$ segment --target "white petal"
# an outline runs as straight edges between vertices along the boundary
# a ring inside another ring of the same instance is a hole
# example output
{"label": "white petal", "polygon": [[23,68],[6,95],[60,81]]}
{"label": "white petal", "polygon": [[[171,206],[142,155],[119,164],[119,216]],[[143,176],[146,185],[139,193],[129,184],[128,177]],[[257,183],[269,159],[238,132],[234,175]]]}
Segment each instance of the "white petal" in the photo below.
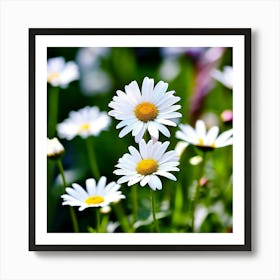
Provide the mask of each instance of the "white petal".
{"label": "white petal", "polygon": [[130,180],[133,176],[129,175],[125,175],[127,176],[124,176],[119,179],[118,179],[117,183],[120,184],[124,183]]}
{"label": "white petal", "polygon": [[135,106],[137,104],[137,100],[134,98],[129,98],[127,94],[126,94],[122,91],[121,90],[117,90],[117,92],[116,92],[119,98],[118,100],[120,103],[124,103],[124,101],[131,104],[133,106]]}
{"label": "white petal", "polygon": [[174,105],[172,106],[168,105],[166,106],[162,106],[158,108],[160,111],[160,113],[168,114],[178,110],[181,108],[181,105]]}
{"label": "white petal", "polygon": [[48,59],[47,64],[47,69],[48,73],[57,72],[55,73],[60,73],[63,69],[65,65],[65,59],[62,57],[56,57]]}
{"label": "white petal", "polygon": [[233,129],[229,129],[231,130],[228,130],[220,134],[218,138],[216,140],[215,144],[216,146],[220,146],[231,137],[232,137],[233,133]]}
{"label": "white petal", "polygon": [[99,180],[97,184],[96,190],[96,194],[98,194],[102,193],[105,187],[107,179],[105,176],[102,176]]}
{"label": "white petal", "polygon": [[138,150],[134,147],[133,146],[129,146],[129,148],[128,149],[131,154],[132,155],[137,158],[138,162],[139,161],[142,159],[140,154]]}
{"label": "white petal", "polygon": [[178,125],[176,123],[170,120],[165,119],[161,118],[160,119],[156,119],[156,122],[158,122],[162,124],[176,127]]}
{"label": "white petal", "polygon": [[159,180],[158,176],[154,175],[152,175],[151,174],[150,179],[148,183],[150,187],[154,190],[158,189],[159,190],[163,189],[162,188],[162,183],[160,179]]}
{"label": "white petal", "polygon": [[155,159],[156,161],[156,156],[157,156],[162,146],[161,142],[159,142],[155,139],[153,138],[149,141],[151,144],[151,146],[149,146],[149,157]]}
{"label": "white petal", "polygon": [[91,178],[89,179],[87,179],[86,182],[86,187],[87,191],[90,196],[95,195],[96,187],[96,183],[95,179]]}
{"label": "white petal", "polygon": [[167,163],[163,163],[165,164],[160,165],[158,169],[160,172],[160,170],[163,171],[179,171],[179,168],[175,166],[172,166]]}
{"label": "white petal", "polygon": [[189,125],[186,125],[180,124],[179,127],[186,136],[190,139],[193,139],[191,140],[196,142],[198,138],[196,131]]}
{"label": "white petal", "polygon": [[153,138],[158,139],[159,139],[159,131],[156,125],[153,124],[155,123],[151,121],[149,122],[148,122],[147,126],[149,133]]}
{"label": "white petal", "polygon": [[162,144],[161,145],[157,153],[153,154],[153,158],[156,160],[160,160],[168,147],[170,143],[171,142],[167,141]]}
{"label": "white petal", "polygon": [[122,128],[122,127],[133,124],[133,123],[139,121],[134,117],[129,119],[123,120],[119,123],[118,124],[116,127],[116,129]]}
{"label": "white petal", "polygon": [[149,101],[152,95],[153,91],[154,84],[154,80],[152,79],[147,78],[149,77],[145,77],[142,84],[142,97],[144,101]]}
{"label": "white petal", "polygon": [[157,123],[155,122],[156,127],[158,128],[161,133],[167,137],[170,137],[170,133],[168,129],[163,125],[159,123]]}
{"label": "white petal", "polygon": [[175,151],[173,150],[171,151],[169,151],[164,154],[159,161],[159,164],[161,164],[171,160],[178,160],[178,157]]}
{"label": "white petal", "polygon": [[145,175],[147,176],[143,176],[145,177],[141,180],[140,184],[142,187],[146,185],[149,181],[150,180],[150,176],[149,175]]}
{"label": "white petal", "polygon": [[120,169],[116,169],[118,170],[114,170],[113,173],[117,175],[133,175],[138,173],[134,170]]}
{"label": "white petal", "polygon": [[134,168],[137,163],[138,162],[142,159],[140,157],[140,159],[134,162],[128,161],[130,162],[126,162],[126,161],[118,163],[115,167],[122,169],[127,169],[125,170],[130,171],[134,170]]}
{"label": "white petal", "polygon": [[131,186],[141,181],[144,177],[143,175],[139,175],[137,176],[136,176],[130,179],[128,183],[128,186]]}
{"label": "white petal", "polygon": [[139,144],[139,148],[141,156],[143,159],[147,158],[148,154],[147,149],[147,145],[145,141],[145,140],[142,139]]}
{"label": "white petal", "polygon": [[141,130],[142,130],[143,126],[145,126],[145,124],[141,121],[137,121],[134,125],[133,132],[132,130],[132,135],[134,136],[138,135]]}
{"label": "white petal", "polygon": [[89,207],[89,206],[84,205],[82,206],[77,210],[82,211],[85,209]]}
{"label": "white petal", "polygon": [[78,202],[76,201],[80,202],[81,201],[68,194],[63,194],[65,195],[61,195],[61,197],[66,203],[66,201],[69,202]]}
{"label": "white petal", "polygon": [[128,86],[125,86],[125,90],[129,98],[132,98],[138,102],[141,100],[141,93],[138,85],[136,81],[132,81]]}
{"label": "white petal", "polygon": [[140,131],[135,137],[135,142],[138,143],[141,141],[141,138],[142,140],[147,127],[146,124],[145,124]]}
{"label": "white petal", "polygon": [[174,91],[170,92],[169,92],[164,95],[161,99],[157,100],[157,101],[155,105],[159,108],[164,108],[170,106],[171,106],[179,101],[180,101],[181,98],[177,96],[173,96]]}
{"label": "white petal", "polygon": [[86,198],[88,195],[88,193],[79,185],[75,183],[73,183],[72,186],[76,192],[81,196],[79,197],[83,199]]}
{"label": "white petal", "polygon": [[73,202],[67,201],[65,201],[61,204],[64,205],[68,205],[73,207],[74,206],[81,206],[81,202],[77,201]]}
{"label": "white petal", "polygon": [[157,170],[159,171],[155,172],[155,174],[165,177],[174,181],[178,180],[177,179],[174,175],[164,170]]}
{"label": "white petal", "polygon": [[223,147],[231,145],[233,145],[233,137],[231,138],[226,139],[228,140],[223,141],[219,141],[218,144],[216,142],[215,147],[220,148],[218,147]]}
{"label": "white petal", "polygon": [[121,138],[128,134],[129,132],[133,130],[134,126],[134,124],[131,124],[125,127],[120,131],[119,136]]}
{"label": "white petal", "polygon": [[181,131],[176,131],[175,136],[176,138],[184,141],[188,143],[194,143],[192,144],[196,143],[195,144],[197,143],[197,139],[195,139],[191,137],[190,136],[185,134]]}
{"label": "white petal", "polygon": [[168,83],[162,82],[164,81],[159,81],[155,86],[153,92],[154,97],[156,95],[158,95],[162,93],[165,93],[168,87]]}
{"label": "white petal", "polygon": [[205,140],[205,144],[209,146],[210,145],[214,143],[216,139],[219,132],[219,128],[216,126],[210,128],[208,132]]}
{"label": "white petal", "polygon": [[182,114],[178,112],[174,112],[166,113],[163,112],[162,114],[161,111],[158,115],[159,118],[172,119],[174,119],[182,117]]}
{"label": "white petal", "polygon": [[200,120],[199,119],[196,123],[196,131],[198,138],[202,139],[204,140],[206,136],[206,127],[204,121]]}
{"label": "white petal", "polygon": [[108,193],[114,193],[119,190],[121,186],[120,185],[115,183],[116,182],[112,182],[110,183],[105,187],[104,191],[104,195],[106,195]]}
{"label": "white petal", "polygon": [[81,196],[81,194],[72,188],[68,187],[67,189],[66,187],[66,192],[71,196],[76,199],[81,200],[83,200],[84,196]]}

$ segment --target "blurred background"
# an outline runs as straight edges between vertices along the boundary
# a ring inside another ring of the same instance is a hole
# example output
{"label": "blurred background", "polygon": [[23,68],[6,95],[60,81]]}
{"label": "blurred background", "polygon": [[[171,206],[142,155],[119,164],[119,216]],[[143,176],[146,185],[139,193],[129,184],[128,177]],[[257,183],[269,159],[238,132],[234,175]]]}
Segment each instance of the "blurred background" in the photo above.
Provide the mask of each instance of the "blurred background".
{"label": "blurred background", "polygon": [[[216,125],[223,131],[232,128],[232,48],[180,47],[178,48],[48,48],[48,58],[62,57],[67,61],[74,61],[78,66],[81,78],[70,83],[68,87],[59,89],[58,123],[68,118],[69,112],[78,110],[86,106],[98,106],[101,111],[110,111],[108,105],[117,90],[124,90],[125,85],[136,79],[140,87],[145,76],[155,79],[155,84],[162,79],[169,84],[168,90],[175,90],[177,95],[181,97],[180,101],[182,118],[177,122],[194,125],[197,119],[203,119],[209,127]],[[188,146],[180,158],[180,171],[173,174],[179,179],[175,182],[163,178],[163,191],[156,191],[157,210],[161,232],[191,232],[190,210],[193,199],[195,187],[198,181],[201,186],[199,190],[199,200],[195,214],[195,224],[196,232],[232,232],[232,146],[216,149],[207,156],[204,178],[199,178],[199,161],[200,151],[192,146]],[[128,146],[132,145],[137,147],[131,134],[122,138],[118,137],[119,130],[115,128],[118,122],[112,118],[112,122],[108,130],[101,132],[99,136],[94,138],[96,158],[102,175],[106,176],[109,182],[120,178],[112,173],[119,158],[128,151]],[[72,232],[72,226],[67,207],[61,205],[62,181],[54,161],[48,159],[48,232]],[[66,181],[69,185],[75,182],[85,187],[85,179],[92,177],[84,140],[77,137],[70,141],[59,139],[65,148],[66,152],[62,159],[65,170]],[[149,188],[137,186],[139,194],[139,207],[136,232],[150,232],[151,219],[150,194]],[[90,232],[95,224],[95,213],[90,208],[80,212],[75,209],[81,232]],[[126,195],[126,199],[120,202],[125,215],[129,218],[132,210],[131,199],[131,187],[123,185],[120,190]],[[115,211],[107,212],[107,232],[122,232]],[[160,141],[169,140],[171,143],[168,149],[174,149],[179,140],[174,137],[178,128],[169,127],[172,136],[168,139],[161,134]],[[51,106],[48,95],[48,107]],[[54,134],[47,137],[58,136]],[[48,90],[53,86],[48,85]]]}

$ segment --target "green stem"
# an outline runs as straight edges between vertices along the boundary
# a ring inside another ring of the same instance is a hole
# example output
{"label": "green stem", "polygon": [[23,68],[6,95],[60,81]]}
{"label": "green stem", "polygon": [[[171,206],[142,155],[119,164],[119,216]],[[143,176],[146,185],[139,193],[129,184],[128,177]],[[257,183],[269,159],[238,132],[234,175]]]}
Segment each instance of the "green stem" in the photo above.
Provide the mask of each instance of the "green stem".
{"label": "green stem", "polygon": [[90,163],[91,170],[95,179],[99,179],[100,175],[99,169],[97,164],[96,157],[94,149],[94,145],[92,139],[92,137],[88,137],[87,139],[86,137],[86,143],[88,154],[89,159]]}
{"label": "green stem", "polygon": [[74,231],[76,233],[80,232],[79,231],[79,227],[75,211],[73,207],[70,207],[69,209],[72,222]]}
{"label": "green stem", "polygon": [[58,112],[59,96],[59,87],[50,87],[49,94],[49,101],[48,120],[48,136],[49,138],[53,138],[55,135],[56,128],[58,116]]}
{"label": "green stem", "polygon": [[132,198],[133,206],[132,204],[133,208],[133,224],[135,223],[137,219],[138,207],[138,185],[137,185],[133,187],[132,188]]}
{"label": "green stem", "polygon": [[100,225],[101,230],[100,231],[100,232],[105,233],[106,233],[106,230],[109,219],[109,215],[107,214],[103,214],[102,217]]}
{"label": "green stem", "polygon": [[159,233],[160,232],[157,219],[156,218],[155,202],[155,196],[154,192],[156,191],[151,190],[151,198],[152,208],[152,212],[154,224],[155,231]]}
{"label": "green stem", "polygon": [[48,196],[47,203],[47,216],[48,232],[51,228],[53,223],[53,221],[55,214],[55,208],[57,196],[54,197],[53,194],[51,187],[52,187],[52,180],[54,175],[54,171],[56,166],[56,162],[48,159],[47,164],[47,198]]}
{"label": "green stem", "polygon": [[191,224],[192,232],[195,232],[195,225],[194,227],[195,221],[195,214],[197,203],[199,199],[199,192],[200,186],[199,182],[202,177],[203,177],[205,165],[206,157],[206,152],[203,152],[202,155],[202,163],[201,163],[199,175],[195,189],[194,199],[193,202],[192,213],[192,217]]}
{"label": "green stem", "polygon": [[132,232],[134,231],[131,227],[126,215],[125,214],[123,209],[121,205],[117,204],[115,204],[114,203],[113,208],[118,219],[120,223],[120,225],[124,232]]}
{"label": "green stem", "polygon": [[[76,215],[74,210],[73,207],[70,207],[69,209],[72,222],[73,226],[74,232],[79,232],[79,228]],[[61,159],[58,159],[57,162],[60,173],[62,178],[64,189],[68,188],[67,187],[67,184],[64,171],[63,165]]]}
{"label": "green stem", "polygon": [[181,220],[182,210],[184,202],[183,200],[184,196],[182,190],[182,184],[180,183],[178,183],[175,190],[174,201],[174,207],[172,215],[172,224],[176,225],[176,226],[181,223]]}
{"label": "green stem", "polygon": [[61,160],[60,157],[57,161],[57,164],[61,175],[64,188],[64,190],[65,190],[67,186],[64,170],[63,165]]}
{"label": "green stem", "polygon": [[100,213],[99,208],[96,208],[96,232],[99,233],[100,231]]}

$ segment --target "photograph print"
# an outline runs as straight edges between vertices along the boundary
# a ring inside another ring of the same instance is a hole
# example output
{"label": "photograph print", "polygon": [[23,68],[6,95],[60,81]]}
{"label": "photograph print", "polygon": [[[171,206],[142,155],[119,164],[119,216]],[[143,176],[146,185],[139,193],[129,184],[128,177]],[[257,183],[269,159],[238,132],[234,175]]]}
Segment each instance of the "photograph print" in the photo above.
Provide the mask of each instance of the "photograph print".
{"label": "photograph print", "polygon": [[250,55],[250,29],[176,29],[172,30],[156,29],[30,29],[30,66],[30,163],[29,246],[30,250],[209,250],[250,250]]}

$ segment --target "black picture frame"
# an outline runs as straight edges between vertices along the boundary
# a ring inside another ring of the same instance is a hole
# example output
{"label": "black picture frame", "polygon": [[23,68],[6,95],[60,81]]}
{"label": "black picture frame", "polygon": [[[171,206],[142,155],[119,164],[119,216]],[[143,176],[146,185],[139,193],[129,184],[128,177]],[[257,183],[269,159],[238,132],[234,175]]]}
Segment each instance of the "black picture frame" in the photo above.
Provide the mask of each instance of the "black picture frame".
{"label": "black picture frame", "polygon": [[[177,29],[86,29],[42,28],[31,28],[29,31],[29,250],[32,251],[250,251],[251,249],[251,28],[207,28]],[[244,158],[245,163],[244,178],[244,244],[212,245],[195,244],[187,245],[184,244],[180,245],[171,244],[151,245],[139,244],[121,245],[89,244],[85,245],[73,244],[36,244],[36,208],[35,210],[36,189],[35,181],[36,175],[36,139],[35,135],[36,119],[35,115],[36,93],[35,81],[36,77],[36,40],[36,36],[47,36],[49,35],[61,36],[70,35],[123,35],[127,36],[134,35],[149,35],[153,36],[164,35],[180,35],[178,36],[192,35],[196,36],[203,35],[218,36],[223,35],[244,36],[244,52],[245,56],[244,63],[244,93],[245,114],[244,133],[245,137]]]}

